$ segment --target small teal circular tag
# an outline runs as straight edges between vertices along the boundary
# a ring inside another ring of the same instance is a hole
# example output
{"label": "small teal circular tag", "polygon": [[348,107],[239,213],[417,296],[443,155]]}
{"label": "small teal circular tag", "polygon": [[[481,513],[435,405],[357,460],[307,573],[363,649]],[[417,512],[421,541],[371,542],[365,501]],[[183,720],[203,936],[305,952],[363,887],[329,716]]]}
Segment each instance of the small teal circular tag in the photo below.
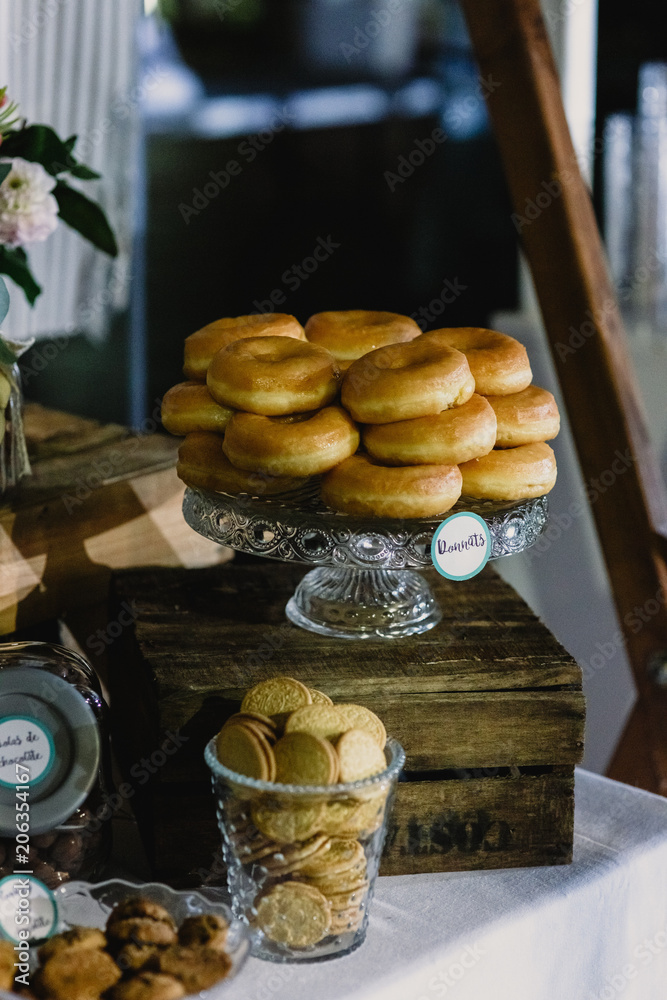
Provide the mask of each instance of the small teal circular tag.
{"label": "small teal circular tag", "polygon": [[486,522],[479,515],[465,511],[454,514],[439,525],[434,534],[431,546],[431,556],[433,564],[438,572],[446,578],[457,581],[470,579],[481,571],[490,557],[492,545],[491,536]]}
{"label": "small teal circular tag", "polygon": [[21,944],[44,940],[54,933],[58,920],[58,909],[55,896],[47,886],[34,876],[11,875],[0,880],[0,937]]}
{"label": "small teal circular tag", "polygon": [[[30,775],[28,783],[33,786],[48,776],[55,761],[55,749],[53,737],[47,728],[32,716],[10,715],[0,720],[0,785],[11,788],[24,779],[23,775]],[[17,774],[23,776],[19,780]]]}

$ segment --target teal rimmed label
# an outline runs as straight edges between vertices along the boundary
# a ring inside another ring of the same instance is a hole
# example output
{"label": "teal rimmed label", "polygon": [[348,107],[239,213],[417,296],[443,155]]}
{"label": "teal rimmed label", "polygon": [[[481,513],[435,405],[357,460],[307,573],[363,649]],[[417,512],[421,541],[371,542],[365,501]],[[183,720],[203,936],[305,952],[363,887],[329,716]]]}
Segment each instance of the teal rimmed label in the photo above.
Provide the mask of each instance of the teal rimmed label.
{"label": "teal rimmed label", "polygon": [[[5,716],[0,722],[0,785],[11,787],[24,783],[31,787],[44,779],[50,771],[55,761],[55,749],[52,734],[42,723],[31,716]],[[26,772],[29,776],[29,781],[24,781]]]}
{"label": "teal rimmed label", "polygon": [[58,919],[58,909],[55,896],[47,886],[32,875],[10,875],[0,881],[0,935],[16,944],[27,946],[31,942],[43,940],[53,934],[56,928]]}
{"label": "teal rimmed label", "polygon": [[431,558],[434,566],[439,573],[448,579],[460,581],[470,579],[481,571],[490,557],[492,545],[491,537],[487,524],[479,515],[465,511],[454,514],[439,525],[434,534],[431,546]]}

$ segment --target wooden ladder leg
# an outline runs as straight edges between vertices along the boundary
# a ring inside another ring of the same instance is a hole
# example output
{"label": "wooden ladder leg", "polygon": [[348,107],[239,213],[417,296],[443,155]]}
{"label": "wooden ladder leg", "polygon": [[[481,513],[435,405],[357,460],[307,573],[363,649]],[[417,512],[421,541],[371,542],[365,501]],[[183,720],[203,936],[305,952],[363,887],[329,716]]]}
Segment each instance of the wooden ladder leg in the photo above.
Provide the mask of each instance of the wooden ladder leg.
{"label": "wooden ladder leg", "polygon": [[[462,0],[515,210],[515,218],[530,265],[585,480],[609,480],[611,485],[598,493],[592,507],[619,618],[638,689],[642,726],[648,740],[656,790],[667,795],[667,689],[654,682],[650,668],[667,664],[667,573],[664,536],[667,532],[667,503],[660,473],[651,448],[616,297],[609,275],[588,189],[582,178],[565,117],[558,78],[538,0]],[[538,216],[526,217],[526,202],[544,206]]]}

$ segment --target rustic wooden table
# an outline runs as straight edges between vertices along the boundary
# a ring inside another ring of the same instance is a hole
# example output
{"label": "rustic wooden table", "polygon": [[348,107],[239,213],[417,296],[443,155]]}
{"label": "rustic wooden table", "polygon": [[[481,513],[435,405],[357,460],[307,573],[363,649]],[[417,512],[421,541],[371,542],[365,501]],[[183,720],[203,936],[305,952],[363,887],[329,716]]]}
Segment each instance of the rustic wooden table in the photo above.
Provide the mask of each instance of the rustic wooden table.
{"label": "rustic wooden table", "polygon": [[106,603],[111,570],[140,565],[204,566],[229,558],[229,552],[197,535],[182,521],[181,506],[184,487],[174,472],[179,441],[160,432],[156,422],[149,422],[144,433],[134,433],[124,426],[101,423],[27,403],[24,426],[34,472],[0,501],[0,636],[83,608]]}

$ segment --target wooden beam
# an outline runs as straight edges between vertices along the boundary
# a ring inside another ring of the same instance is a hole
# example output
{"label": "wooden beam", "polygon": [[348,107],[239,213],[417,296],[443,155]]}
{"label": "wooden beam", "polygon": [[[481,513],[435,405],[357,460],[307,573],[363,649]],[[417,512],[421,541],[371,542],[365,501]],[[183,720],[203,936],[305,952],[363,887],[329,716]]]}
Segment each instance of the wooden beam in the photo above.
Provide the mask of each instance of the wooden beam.
{"label": "wooden beam", "polygon": [[566,121],[557,74],[538,0],[462,0],[515,210],[513,217],[529,262],[569,416],[610,579],[615,602],[641,699],[645,702],[646,719],[655,769],[663,782],[667,782],[667,693],[656,686],[648,670],[649,661],[667,651],[667,575],[664,540],[667,518],[665,490],[649,440],[644,413],[635,381],[615,292],[610,280],[588,188],[583,180]]}

